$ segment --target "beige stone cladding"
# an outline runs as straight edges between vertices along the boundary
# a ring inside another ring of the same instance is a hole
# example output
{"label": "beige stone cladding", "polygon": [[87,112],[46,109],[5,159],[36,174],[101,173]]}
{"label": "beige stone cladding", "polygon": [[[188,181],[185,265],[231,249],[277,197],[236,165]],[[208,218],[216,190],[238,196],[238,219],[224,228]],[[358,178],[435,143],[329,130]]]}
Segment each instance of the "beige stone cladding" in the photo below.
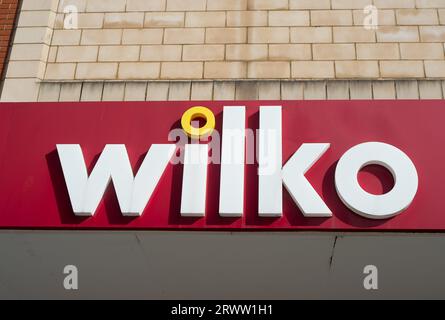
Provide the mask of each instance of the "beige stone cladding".
{"label": "beige stone cladding", "polygon": [[38,93],[38,82],[135,81],[280,80],[361,80],[365,81],[384,80],[445,80],[445,0],[23,0],[20,16],[4,84],[3,100],[14,99],[19,83],[28,88],[25,99],[36,100]]}
{"label": "beige stone cladding", "polygon": [[176,81],[129,81],[119,82],[97,81],[92,82],[88,81],[73,83],[69,82],[45,82],[41,84],[37,101],[67,102],[84,101],[171,101],[182,100],[186,101],[235,100],[359,100],[434,99],[445,99],[445,81],[435,80],[334,80],[303,81],[299,80],[224,80],[220,81],[208,80]]}
{"label": "beige stone cladding", "polygon": [[[309,77],[313,79],[357,79],[445,77],[443,65],[444,61],[445,23],[444,19],[445,1],[437,0],[197,0],[60,0],[55,14],[54,29],[49,49],[55,53],[48,62],[43,78],[48,80],[155,79],[163,80],[180,79],[305,79]],[[75,5],[78,11],[78,29],[67,30],[65,25],[69,14],[63,12],[70,5]],[[364,11],[370,4],[377,9],[377,24],[367,26],[371,12]],[[27,16],[28,24],[33,25],[32,19],[44,25],[45,16],[31,11]]]}

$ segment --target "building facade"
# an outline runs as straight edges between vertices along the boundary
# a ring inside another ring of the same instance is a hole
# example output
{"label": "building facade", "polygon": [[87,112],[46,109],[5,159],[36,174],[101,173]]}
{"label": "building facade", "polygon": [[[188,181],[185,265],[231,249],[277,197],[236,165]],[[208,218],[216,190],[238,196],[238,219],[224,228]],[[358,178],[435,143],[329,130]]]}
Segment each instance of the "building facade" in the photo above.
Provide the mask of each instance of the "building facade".
{"label": "building facade", "polygon": [[[166,0],[152,1],[126,0],[48,1],[23,1],[5,76],[2,101],[168,100],[283,99],[413,99],[442,98],[442,79],[445,75],[444,47],[445,35],[445,8],[442,0],[370,1],[331,1],[327,0],[313,1],[289,0],[269,1]],[[13,0],[8,8],[10,16],[14,6]]]}
{"label": "building facade", "polygon": [[[0,60],[4,61],[1,95],[1,102],[24,102],[274,100],[356,100],[445,99],[445,0],[21,0],[0,0]],[[333,233],[314,233],[140,232],[84,232],[16,231],[0,231],[2,243],[0,251],[11,259],[0,267],[0,297],[68,297],[229,298],[337,298],[445,297],[445,279],[440,275],[445,263],[443,234]],[[65,291],[61,285],[65,264],[79,264],[80,280],[84,287],[75,293]],[[363,268],[367,265],[378,265],[381,275],[381,287],[376,292],[363,289]]]}

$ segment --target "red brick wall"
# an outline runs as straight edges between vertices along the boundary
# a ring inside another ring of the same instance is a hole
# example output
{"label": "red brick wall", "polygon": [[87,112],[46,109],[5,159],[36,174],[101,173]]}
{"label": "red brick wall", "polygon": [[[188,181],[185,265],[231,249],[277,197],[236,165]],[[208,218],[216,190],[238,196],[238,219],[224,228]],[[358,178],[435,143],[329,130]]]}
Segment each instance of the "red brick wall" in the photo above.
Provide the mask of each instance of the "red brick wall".
{"label": "red brick wall", "polygon": [[19,0],[0,0],[0,77],[3,79],[4,69],[10,46],[11,38],[13,31],[17,12]]}

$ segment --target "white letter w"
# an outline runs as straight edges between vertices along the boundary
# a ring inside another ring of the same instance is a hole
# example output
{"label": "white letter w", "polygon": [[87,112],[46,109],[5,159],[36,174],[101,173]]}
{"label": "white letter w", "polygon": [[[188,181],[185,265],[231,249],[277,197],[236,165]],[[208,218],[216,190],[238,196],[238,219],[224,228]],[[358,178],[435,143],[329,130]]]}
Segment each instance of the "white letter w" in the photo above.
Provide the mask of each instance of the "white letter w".
{"label": "white letter w", "polygon": [[144,210],[176,149],[176,145],[152,145],[135,177],[129,159],[127,151],[124,145],[106,145],[89,177],[80,145],[56,145],[73,210],[77,216],[93,216],[109,184],[112,180],[123,216],[140,216]]}

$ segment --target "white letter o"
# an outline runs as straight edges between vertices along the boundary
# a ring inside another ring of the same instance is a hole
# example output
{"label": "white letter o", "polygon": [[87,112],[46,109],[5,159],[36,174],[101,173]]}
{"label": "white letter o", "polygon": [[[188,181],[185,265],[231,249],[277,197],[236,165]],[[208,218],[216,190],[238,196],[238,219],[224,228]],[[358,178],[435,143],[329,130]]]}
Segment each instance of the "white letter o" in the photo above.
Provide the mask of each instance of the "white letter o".
{"label": "white letter o", "polygon": [[[407,209],[414,199],[418,188],[418,176],[416,168],[410,158],[403,152],[399,149],[391,145],[378,142],[370,142],[357,145],[346,152],[338,162],[335,174],[335,183],[337,192],[340,198],[345,205],[354,212],[364,217],[372,219],[385,219],[393,217]],[[369,165],[379,165],[384,167],[390,171],[394,179],[394,188],[389,192],[382,195],[374,195],[367,192],[361,187],[358,181],[358,174],[360,170]]]}

